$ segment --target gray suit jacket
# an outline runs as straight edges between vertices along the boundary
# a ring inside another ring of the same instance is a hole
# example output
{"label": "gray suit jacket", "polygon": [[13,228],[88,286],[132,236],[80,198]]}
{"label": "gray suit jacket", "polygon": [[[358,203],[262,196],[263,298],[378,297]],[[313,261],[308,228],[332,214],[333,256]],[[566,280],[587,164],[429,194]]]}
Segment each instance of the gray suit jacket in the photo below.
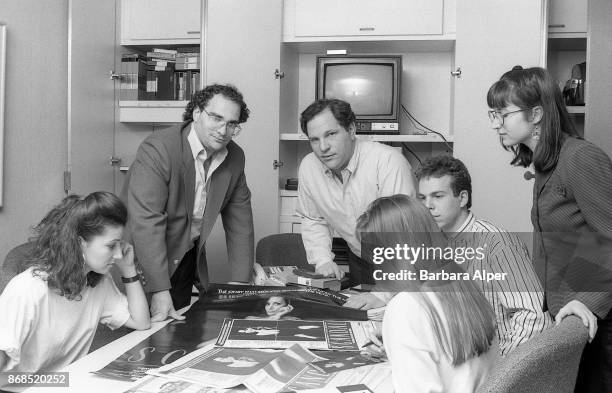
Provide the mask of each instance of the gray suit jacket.
{"label": "gray suit jacket", "polygon": [[605,318],[612,307],[612,162],[605,152],[590,142],[569,137],[564,140],[557,165],[554,169],[546,173],[537,173],[534,188],[532,215],[532,222],[534,226],[534,266],[544,284],[549,309],[554,316],[564,304],[573,299],[579,300],[600,318]]}
{"label": "gray suit jacket", "polygon": [[[143,267],[147,292],[155,292],[171,288],[170,278],[186,252],[193,247],[190,230],[192,220],[195,194],[195,174],[194,160],[187,138],[190,128],[189,124],[179,128],[157,131],[144,140],[140,147],[127,175],[121,195],[122,199],[128,208],[129,215],[125,238],[134,245],[136,258]],[[245,157],[241,148],[232,141],[227,145],[228,155],[212,176],[200,233],[197,262],[200,281],[205,288],[208,283],[208,276],[204,246],[218,215],[221,214],[225,231],[232,281],[249,281],[253,263],[254,236],[250,194],[244,173]]]}

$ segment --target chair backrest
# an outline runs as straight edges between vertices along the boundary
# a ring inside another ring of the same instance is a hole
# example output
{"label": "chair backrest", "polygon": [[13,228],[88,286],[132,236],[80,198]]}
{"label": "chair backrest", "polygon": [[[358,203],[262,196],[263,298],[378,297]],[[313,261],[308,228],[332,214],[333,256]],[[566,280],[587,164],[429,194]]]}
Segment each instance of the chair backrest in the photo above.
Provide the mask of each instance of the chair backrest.
{"label": "chair backrest", "polygon": [[300,233],[281,233],[267,236],[261,239],[257,244],[256,248],[255,261],[263,266],[296,266],[311,270],[312,266],[308,264],[302,239]]}
{"label": "chair backrest", "polygon": [[11,249],[5,258],[0,270],[0,295],[8,283],[14,276],[25,270],[24,265],[25,260],[29,257],[33,250],[35,243],[33,242],[27,242]]}
{"label": "chair backrest", "polygon": [[568,316],[557,326],[551,328],[534,337],[511,352],[495,366],[493,372],[486,381],[476,392],[480,393],[573,393],[575,386],[581,355],[588,338],[588,332],[581,320],[575,316]]}

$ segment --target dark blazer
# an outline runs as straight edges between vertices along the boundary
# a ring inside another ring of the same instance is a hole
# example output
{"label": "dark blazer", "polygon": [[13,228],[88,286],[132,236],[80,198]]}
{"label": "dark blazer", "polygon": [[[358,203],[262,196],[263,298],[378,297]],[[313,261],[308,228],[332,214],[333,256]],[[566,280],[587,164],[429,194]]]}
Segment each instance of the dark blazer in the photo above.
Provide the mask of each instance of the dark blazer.
{"label": "dark blazer", "polygon": [[544,283],[549,309],[554,316],[564,304],[573,299],[579,300],[600,318],[605,318],[612,306],[612,162],[605,152],[590,142],[568,136],[563,143],[557,165],[554,169],[546,173],[536,173],[533,198],[532,221],[534,228],[534,261],[536,270]]}
{"label": "dark blazer", "polygon": [[[195,190],[195,174],[194,160],[187,137],[192,125],[188,123],[185,127],[155,132],[143,141],[127,175],[120,198],[126,203],[129,215],[125,238],[134,245],[136,258],[143,267],[148,293],[169,289],[171,277],[185,253],[193,247],[190,230],[193,213]],[[225,232],[232,281],[250,281],[253,262],[254,236],[250,194],[244,173],[245,157],[241,148],[232,141],[227,146],[228,153],[222,164],[213,172],[201,227],[197,261],[200,282],[206,287],[208,279],[204,245],[219,214],[222,218]]]}

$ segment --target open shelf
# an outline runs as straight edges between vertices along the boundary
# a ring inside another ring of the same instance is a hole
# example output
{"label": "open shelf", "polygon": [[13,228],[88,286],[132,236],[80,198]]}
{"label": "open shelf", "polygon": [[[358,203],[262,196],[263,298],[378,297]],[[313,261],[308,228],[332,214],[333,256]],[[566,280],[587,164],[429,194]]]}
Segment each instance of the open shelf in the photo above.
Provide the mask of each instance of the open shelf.
{"label": "open shelf", "polygon": [[186,106],[189,101],[119,101],[119,122],[133,122],[156,123],[178,123],[182,122],[182,115]]}

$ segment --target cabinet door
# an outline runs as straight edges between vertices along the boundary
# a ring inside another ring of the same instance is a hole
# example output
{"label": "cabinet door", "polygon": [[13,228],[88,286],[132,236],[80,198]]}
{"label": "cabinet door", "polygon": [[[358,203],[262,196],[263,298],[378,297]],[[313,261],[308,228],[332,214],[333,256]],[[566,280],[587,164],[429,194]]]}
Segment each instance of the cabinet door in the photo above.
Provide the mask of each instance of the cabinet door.
{"label": "cabinet door", "polygon": [[295,33],[296,37],[317,36],[407,35],[442,34],[443,27],[443,0],[295,0]]}
{"label": "cabinet door", "polygon": [[[275,78],[275,69],[280,69],[280,47],[282,16],[282,0],[208,0],[205,17],[206,35],[203,57],[206,84],[217,83],[231,83],[241,91],[251,112],[250,116],[236,142],[244,149],[246,157],[246,178],[252,194],[252,205],[255,228],[255,242],[267,235],[277,233],[279,228],[279,171],[273,167],[273,160],[279,157],[279,98],[281,80]],[[218,281],[225,281],[228,265],[223,263],[225,248],[224,238],[221,228],[217,227],[207,242],[207,251],[211,281],[215,275]],[[215,266],[209,265],[214,260]]]}
{"label": "cabinet door", "polygon": [[115,49],[115,29],[108,26],[115,26],[115,5],[113,1],[83,0],[69,2],[71,18],[69,85],[69,154],[67,167],[71,174],[71,192],[84,194],[99,190],[114,191],[114,169],[109,162],[114,150],[114,86],[115,82],[109,79],[109,71],[114,69]]}
{"label": "cabinet door", "polygon": [[544,0],[517,0],[511,1],[471,0],[457,2],[456,64],[462,71],[461,77],[455,79],[455,89],[454,130],[455,134],[454,155],[464,161],[471,174],[473,185],[473,210],[476,215],[512,231],[531,231],[530,216],[533,180],[527,181],[522,177],[526,169],[509,166],[513,155],[501,147],[497,134],[489,125],[487,114],[486,94],[489,88],[502,74],[518,64],[525,66],[539,66],[542,62],[545,28],[543,24]]}
{"label": "cabinet door", "polygon": [[[199,43],[200,34],[201,0],[121,0],[121,18],[122,22],[121,41],[122,45],[139,44],[147,44],[147,41],[158,41],[163,42],[175,40],[182,40],[186,43]],[[168,42],[172,44],[181,42]]]}
{"label": "cabinet door", "polygon": [[586,33],[587,29],[587,0],[549,0],[548,27],[549,33]]}

